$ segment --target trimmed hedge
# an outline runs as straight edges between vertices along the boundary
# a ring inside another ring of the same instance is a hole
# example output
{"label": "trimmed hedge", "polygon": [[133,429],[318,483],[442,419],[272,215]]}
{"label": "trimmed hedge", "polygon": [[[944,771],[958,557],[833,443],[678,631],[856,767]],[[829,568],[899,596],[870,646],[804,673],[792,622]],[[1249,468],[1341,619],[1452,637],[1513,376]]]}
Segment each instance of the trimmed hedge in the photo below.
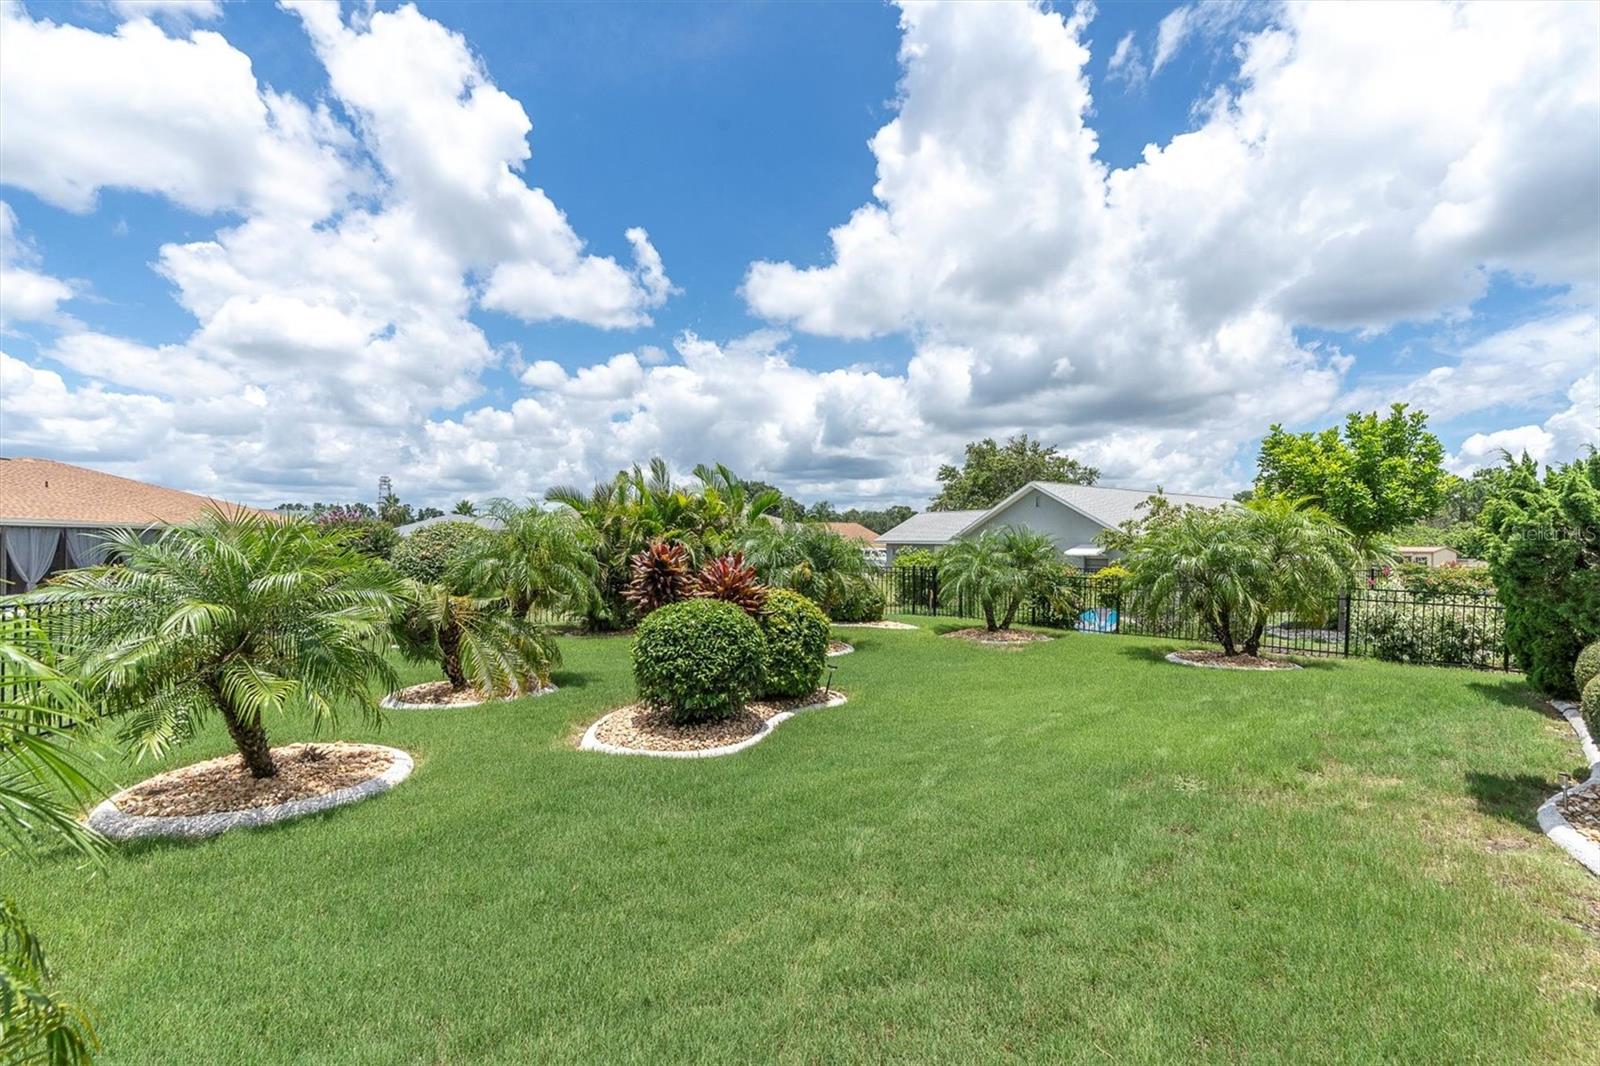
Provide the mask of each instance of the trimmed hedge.
{"label": "trimmed hedge", "polygon": [[664,713],[671,722],[681,724],[731,717],[760,687],[766,642],[757,623],[738,607],[720,600],[694,599],[660,607],[639,623],[633,650],[633,669],[641,700]]}
{"label": "trimmed hedge", "polygon": [[761,690],[762,696],[791,697],[803,696],[817,689],[825,665],[830,633],[828,619],[812,601],[798,593],[785,589],[769,590],[759,622],[766,643]]}
{"label": "trimmed hedge", "polygon": [[1600,743],[1600,675],[1590,679],[1583,691],[1581,705],[1581,713],[1592,737]]}
{"label": "trimmed hedge", "polygon": [[1586,693],[1589,682],[1600,674],[1600,641],[1595,641],[1584,647],[1577,657],[1574,669],[1574,679],[1579,693]]}

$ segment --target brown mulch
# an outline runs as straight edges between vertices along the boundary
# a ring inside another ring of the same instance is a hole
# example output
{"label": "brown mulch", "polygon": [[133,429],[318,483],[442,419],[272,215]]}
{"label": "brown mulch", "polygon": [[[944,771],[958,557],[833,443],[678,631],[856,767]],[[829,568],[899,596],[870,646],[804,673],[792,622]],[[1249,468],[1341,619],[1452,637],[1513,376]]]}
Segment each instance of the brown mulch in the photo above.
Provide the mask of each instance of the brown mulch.
{"label": "brown mulch", "polygon": [[390,694],[390,698],[397,702],[441,706],[446,706],[479,703],[490,699],[483,692],[471,686],[455,691],[448,680],[439,680],[410,686]]}
{"label": "brown mulch", "polygon": [[1232,669],[1291,670],[1297,668],[1296,664],[1284,660],[1244,654],[1227,655],[1220,651],[1200,650],[1185,650],[1174,653],[1179,658],[1191,663],[1202,663],[1219,668]]}
{"label": "brown mulch", "polygon": [[853,645],[840,640],[830,639],[828,643],[827,654],[828,656],[840,655],[854,651]]}
{"label": "brown mulch", "polygon": [[1015,646],[1048,641],[1052,638],[1044,634],[1023,630],[1004,629],[991,631],[980,627],[973,627],[948,632],[945,636],[987,645]]}
{"label": "brown mulch", "polygon": [[1557,801],[1556,806],[1562,815],[1578,832],[1592,841],[1600,844],[1600,784],[1592,783],[1567,794]]}
{"label": "brown mulch", "polygon": [[258,808],[333,792],[366,781],[388,770],[394,759],[389,750],[375,745],[338,742],[288,745],[271,750],[278,771],[275,777],[257,780],[250,775],[237,753],[159,774],[120,793],[114,799],[115,806],[125,813],[144,816],[188,816]]}
{"label": "brown mulch", "polygon": [[832,694],[817,690],[807,696],[785,699],[749,702],[729,719],[678,726],[667,721],[664,713],[640,704],[632,704],[612,712],[596,732],[596,738],[606,744],[648,751],[688,751],[709,749],[735,743],[759,733],[766,721],[783,711],[825,702]]}

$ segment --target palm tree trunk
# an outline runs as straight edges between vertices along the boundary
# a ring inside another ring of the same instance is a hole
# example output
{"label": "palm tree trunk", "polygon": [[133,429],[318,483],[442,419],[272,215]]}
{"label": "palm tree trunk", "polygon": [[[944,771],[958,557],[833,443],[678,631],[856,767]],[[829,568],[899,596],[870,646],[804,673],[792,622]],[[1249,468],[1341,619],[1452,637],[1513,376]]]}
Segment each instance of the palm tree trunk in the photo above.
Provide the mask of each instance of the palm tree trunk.
{"label": "palm tree trunk", "polygon": [[1226,608],[1222,608],[1217,614],[1213,626],[1214,634],[1223,648],[1225,655],[1231,657],[1237,654],[1233,638],[1230,613]]}
{"label": "palm tree trunk", "polygon": [[1013,598],[1009,603],[1006,611],[1000,624],[1000,629],[1009,629],[1013,623],[1020,603],[1020,598]]}
{"label": "palm tree trunk", "polygon": [[453,690],[458,691],[465,689],[468,683],[461,664],[460,653],[460,635],[452,626],[445,626],[440,631],[438,640],[441,654],[441,665]]}
{"label": "palm tree trunk", "polygon": [[277,772],[266,733],[259,720],[251,722],[242,718],[223,701],[219,700],[219,704],[230,735],[244,763],[254,778],[262,779],[276,776]]}
{"label": "palm tree trunk", "polygon": [[983,610],[986,624],[986,628],[990,631],[996,631],[998,627],[995,616],[994,605],[992,599],[986,598],[983,601]]}
{"label": "palm tree trunk", "polygon": [[1265,623],[1265,617],[1260,617],[1255,622],[1245,642],[1243,650],[1246,655],[1254,656],[1258,654],[1260,643],[1263,635]]}

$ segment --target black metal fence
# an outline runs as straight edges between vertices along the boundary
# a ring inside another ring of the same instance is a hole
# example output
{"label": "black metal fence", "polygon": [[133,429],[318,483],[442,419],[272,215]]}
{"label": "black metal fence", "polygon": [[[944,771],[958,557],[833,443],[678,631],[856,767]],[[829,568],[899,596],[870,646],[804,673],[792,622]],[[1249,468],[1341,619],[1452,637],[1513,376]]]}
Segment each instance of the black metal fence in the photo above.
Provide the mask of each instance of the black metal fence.
{"label": "black metal fence", "polygon": [[[1504,637],[1504,608],[1492,594],[1431,594],[1399,588],[1357,587],[1327,600],[1323,608],[1300,617],[1284,613],[1270,618],[1261,638],[1262,651],[1308,656],[1363,657],[1427,665],[1449,665],[1508,671],[1515,667]],[[1213,636],[1194,612],[1181,610],[1175,602],[1160,604],[1140,603],[1125,595],[1117,578],[1100,578],[1091,574],[1071,574],[1063,593],[1051,602],[1033,602],[1020,609],[1016,622],[1099,633],[1161,637],[1215,644]],[[936,567],[902,567],[877,572],[889,611],[915,615],[975,618],[983,613],[971,597],[942,594]]]}

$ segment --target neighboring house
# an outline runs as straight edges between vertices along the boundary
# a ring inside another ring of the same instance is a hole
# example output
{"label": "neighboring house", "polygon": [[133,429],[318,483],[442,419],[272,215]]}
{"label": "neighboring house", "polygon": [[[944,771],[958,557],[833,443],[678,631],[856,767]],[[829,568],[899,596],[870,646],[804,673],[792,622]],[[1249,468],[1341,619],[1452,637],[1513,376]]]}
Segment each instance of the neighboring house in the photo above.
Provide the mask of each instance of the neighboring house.
{"label": "neighboring house", "polygon": [[[57,570],[93,565],[105,560],[104,540],[110,532],[143,531],[192,522],[211,509],[252,512],[256,509],[42,458],[0,456],[0,591],[11,593],[30,590]],[[274,517],[273,512],[255,512]]]}
{"label": "neighboring house", "polygon": [[473,515],[449,514],[430,518],[394,527],[399,536],[404,537],[423,529],[440,524],[453,522],[470,523],[491,530],[500,530],[505,525],[500,519],[486,515]]}
{"label": "neighboring house", "polygon": [[[955,540],[1010,526],[1029,528],[1053,539],[1065,558],[1088,573],[1103,568],[1117,555],[1096,545],[1097,536],[1145,513],[1143,507],[1156,490],[1130,489],[1048,482],[1030,482],[994,507],[978,511],[923,512],[879,537],[891,564],[897,551],[909,548],[939,548]],[[1163,493],[1164,498],[1176,506],[1222,507],[1234,504],[1230,498],[1190,494]]]}
{"label": "neighboring house", "polygon": [[1401,546],[1393,549],[1402,562],[1431,567],[1440,567],[1461,562],[1457,552],[1447,546]]}
{"label": "neighboring house", "polygon": [[869,563],[881,567],[887,565],[887,558],[884,549],[878,542],[879,534],[860,523],[835,521],[823,523],[826,527],[846,540],[858,545]]}

